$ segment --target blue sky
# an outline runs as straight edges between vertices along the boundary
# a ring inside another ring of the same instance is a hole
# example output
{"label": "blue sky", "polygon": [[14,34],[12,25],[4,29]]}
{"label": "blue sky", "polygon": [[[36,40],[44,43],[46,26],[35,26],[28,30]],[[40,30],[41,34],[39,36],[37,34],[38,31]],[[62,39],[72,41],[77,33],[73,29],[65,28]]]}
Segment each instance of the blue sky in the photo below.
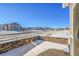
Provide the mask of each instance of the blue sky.
{"label": "blue sky", "polygon": [[33,27],[37,26],[44,27],[42,26],[55,27],[64,27],[69,26],[69,9],[67,8],[62,8],[62,4],[54,3],[48,3],[50,4],[46,3],[38,3],[40,4],[36,3],[37,4],[33,3],[24,3],[26,4],[20,3],[22,4],[18,3],[20,4],[0,4],[0,24],[9,23],[16,22],[20,24],[24,27]]}

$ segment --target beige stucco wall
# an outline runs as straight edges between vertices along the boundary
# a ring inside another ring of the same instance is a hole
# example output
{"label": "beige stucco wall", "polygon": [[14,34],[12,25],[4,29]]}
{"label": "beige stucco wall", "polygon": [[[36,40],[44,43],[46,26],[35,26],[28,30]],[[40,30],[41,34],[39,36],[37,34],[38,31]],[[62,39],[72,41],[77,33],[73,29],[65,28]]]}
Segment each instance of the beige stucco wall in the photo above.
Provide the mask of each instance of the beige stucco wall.
{"label": "beige stucco wall", "polygon": [[72,45],[71,51],[71,55],[78,56],[79,56],[79,40],[77,39],[77,35],[79,24],[79,16],[78,18],[79,14],[79,4],[72,4],[69,6],[70,10],[70,29],[72,37],[72,38],[71,42],[72,40],[71,47]]}
{"label": "beige stucco wall", "polygon": [[79,24],[79,4],[76,4],[73,10],[74,14],[73,15],[73,20],[74,18],[73,24],[74,28],[73,26],[73,31],[74,43],[74,55],[78,55],[79,57],[79,40],[77,39],[77,35]]}

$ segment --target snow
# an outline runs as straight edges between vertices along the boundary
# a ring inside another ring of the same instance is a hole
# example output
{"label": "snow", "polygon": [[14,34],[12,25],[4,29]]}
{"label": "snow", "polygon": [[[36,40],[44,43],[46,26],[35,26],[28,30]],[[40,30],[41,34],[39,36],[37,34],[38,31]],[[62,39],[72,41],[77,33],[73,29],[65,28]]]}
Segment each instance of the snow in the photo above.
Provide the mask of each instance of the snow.
{"label": "snow", "polygon": [[51,42],[45,41],[43,42],[35,47],[35,48],[32,49],[25,54],[23,55],[26,56],[35,56],[42,52],[47,50],[50,49],[55,49],[62,50],[68,52],[69,52],[68,46],[63,44]]}
{"label": "snow", "polygon": [[32,42],[34,42],[34,43],[38,45],[44,41],[45,40],[37,40]]}
{"label": "snow", "polygon": [[[37,55],[42,52],[48,49],[57,49],[62,50],[68,52],[69,52],[68,46],[63,44],[51,42],[40,40],[35,40],[37,41],[33,41],[33,43],[27,44],[17,48],[11,50],[5,53],[1,54],[0,55],[1,56],[23,56],[21,55],[25,56],[29,56],[33,55],[33,56]],[[33,44],[34,43],[36,44]]]}
{"label": "snow", "polygon": [[55,32],[50,35],[50,37],[54,37],[65,38],[69,38],[70,34],[69,31],[58,31],[56,32]]}
{"label": "snow", "polygon": [[[37,55],[42,52],[48,49],[59,49],[64,51],[69,52],[68,47],[68,46],[63,44],[51,42],[49,42],[41,40],[37,40],[32,43],[28,44],[27,44],[17,48],[11,50],[5,53],[1,54],[0,55],[1,56],[20,56],[24,55],[24,56]],[[57,32],[53,32],[50,36],[51,37],[58,37],[65,38],[69,38],[69,34],[70,35],[69,31],[55,31]],[[14,31],[10,32],[12,31],[6,32],[8,31],[3,31],[1,32],[0,33],[1,34],[5,34],[10,33],[8,34],[13,33],[17,33],[15,31],[13,32]],[[35,43],[37,45],[32,44]]]}
{"label": "snow", "polygon": [[7,34],[19,33],[16,31],[0,31],[0,35]]}
{"label": "snow", "polygon": [[[27,44],[20,47],[13,49],[5,53],[2,54],[0,54],[0,56],[21,56],[23,55],[36,46],[36,45],[41,44],[43,42],[43,40],[36,40],[36,41],[33,41],[33,43]],[[32,44],[35,43],[35,44]],[[37,44],[35,45],[35,44]]]}
{"label": "snow", "polygon": [[1,56],[21,56],[28,52],[29,50],[35,47],[35,44],[34,46],[31,42],[30,44],[27,44],[17,48],[11,50],[5,53],[1,54],[0,55]]}

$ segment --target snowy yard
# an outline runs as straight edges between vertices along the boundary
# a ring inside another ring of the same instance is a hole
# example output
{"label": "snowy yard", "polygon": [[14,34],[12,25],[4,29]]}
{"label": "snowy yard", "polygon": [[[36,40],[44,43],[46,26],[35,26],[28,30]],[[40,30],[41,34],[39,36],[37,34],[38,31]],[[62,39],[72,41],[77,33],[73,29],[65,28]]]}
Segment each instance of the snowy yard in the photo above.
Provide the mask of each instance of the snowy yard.
{"label": "snowy yard", "polygon": [[0,35],[6,34],[10,34],[19,33],[16,31],[0,31]]}
{"label": "snowy yard", "polygon": [[[37,44],[37,45],[35,45],[31,43],[31,44],[27,44],[22,46],[11,50],[7,52],[2,54],[0,54],[0,56],[22,56],[23,54],[24,56],[35,56],[35,55],[38,55],[40,53],[48,49],[58,49],[63,51],[69,52],[69,50],[67,45],[64,45],[64,44],[59,44],[60,43],[48,42],[48,41],[39,41],[38,39],[37,41],[34,41],[35,44]],[[38,45],[38,43],[40,44]],[[40,42],[40,43],[39,43]]]}
{"label": "snowy yard", "polygon": [[5,53],[1,54],[0,55],[1,56],[21,56],[28,52],[29,50],[35,47],[35,45],[33,44],[28,44],[24,45],[20,47],[13,49]]}
{"label": "snowy yard", "polygon": [[[0,55],[1,56],[22,56],[23,55],[33,48],[37,45],[42,43],[44,41],[42,40],[37,40],[35,41],[31,42],[33,43],[27,44],[22,46],[11,50],[5,53],[1,54]],[[35,44],[36,44],[36,45],[35,46]]]}
{"label": "snowy yard", "polygon": [[54,37],[65,38],[69,38],[70,34],[70,32],[65,30],[61,30],[63,31],[57,31],[52,33],[49,37]]}
{"label": "snowy yard", "polygon": [[[25,56],[29,56],[34,55],[32,56],[37,55],[42,52],[48,49],[52,49],[51,48],[53,49],[57,49],[62,50],[68,52],[69,52],[68,46],[63,44],[51,42],[46,41],[42,40],[38,40],[34,41],[32,43],[28,44],[22,46],[11,50],[5,53],[1,54],[0,55],[1,56],[20,56],[24,55]],[[50,37],[57,37],[68,38],[70,33],[66,31],[58,31],[60,32],[55,32],[50,35]],[[5,32],[0,32],[0,35],[2,33],[3,34]],[[10,32],[8,33],[12,33],[14,32]],[[7,33],[6,31],[5,34]],[[16,33],[15,31],[14,33]]]}
{"label": "snowy yard", "polygon": [[34,48],[26,53],[24,56],[35,56],[42,52],[47,50],[50,49],[56,49],[61,50],[67,52],[69,52],[68,46],[63,44],[51,42],[45,41],[44,42],[38,45]]}

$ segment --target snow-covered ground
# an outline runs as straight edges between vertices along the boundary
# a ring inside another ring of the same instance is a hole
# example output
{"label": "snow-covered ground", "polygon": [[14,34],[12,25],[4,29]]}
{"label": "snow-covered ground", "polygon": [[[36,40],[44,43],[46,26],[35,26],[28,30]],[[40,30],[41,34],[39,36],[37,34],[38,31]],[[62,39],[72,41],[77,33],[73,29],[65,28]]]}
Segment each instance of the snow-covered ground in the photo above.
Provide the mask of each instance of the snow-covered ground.
{"label": "snow-covered ground", "polygon": [[51,42],[45,41],[44,42],[40,44],[31,50],[29,51],[25,54],[23,55],[26,56],[35,56],[42,52],[47,50],[50,49],[57,49],[62,50],[68,52],[69,52],[68,46],[63,44]]}
{"label": "snow-covered ground", "polygon": [[19,33],[16,31],[0,31],[0,35],[7,34]]}
{"label": "snow-covered ground", "polygon": [[56,31],[52,33],[49,37],[54,37],[65,38],[69,38],[70,34],[71,33],[67,30],[64,30],[60,31]]}
{"label": "snow-covered ground", "polygon": [[[45,41],[40,40],[40,43],[38,42],[39,40],[34,41],[33,43],[24,45],[20,47],[13,49],[5,53],[1,54],[0,55],[1,56],[23,56],[21,55],[26,56],[34,56],[39,54],[40,53],[49,49],[57,49],[62,50],[68,52],[69,52],[68,46],[66,45],[57,43]],[[32,44],[35,43],[37,45]],[[39,45],[37,44],[39,43]]]}
{"label": "snow-covered ground", "polygon": [[35,45],[31,43],[32,44],[27,44],[17,48],[11,50],[5,53],[0,54],[0,56],[21,56],[28,52],[29,50],[35,47]]}
{"label": "snow-covered ground", "polygon": [[11,50],[5,53],[0,54],[0,56],[22,56],[23,55],[33,48],[37,45],[41,44],[43,41],[44,40],[38,40],[34,41],[32,43],[28,44],[22,46]]}
{"label": "snow-covered ground", "polygon": [[37,45],[41,44],[44,40],[37,40],[32,42],[35,43]]}
{"label": "snow-covered ground", "polygon": [[[21,55],[27,56],[27,55],[30,56],[30,55],[37,55],[42,52],[48,49],[51,49],[52,48],[52,49],[60,49],[60,50],[63,50],[69,52],[68,46],[63,44],[55,43],[54,42],[47,42],[47,41],[43,41],[43,40],[40,41],[40,40],[35,41],[33,43],[30,44],[27,44],[20,47],[13,49],[5,53],[2,54],[0,54],[0,56],[21,56]],[[68,38],[70,34],[70,32],[69,31],[55,31],[50,35],[50,37],[62,37],[62,38]],[[6,31],[0,32],[1,35],[1,33],[4,34],[4,32],[7,34],[7,32]],[[8,32],[8,33],[17,33],[12,31],[12,32]],[[33,43],[35,43],[34,45]],[[37,44],[35,45],[35,44]]]}

